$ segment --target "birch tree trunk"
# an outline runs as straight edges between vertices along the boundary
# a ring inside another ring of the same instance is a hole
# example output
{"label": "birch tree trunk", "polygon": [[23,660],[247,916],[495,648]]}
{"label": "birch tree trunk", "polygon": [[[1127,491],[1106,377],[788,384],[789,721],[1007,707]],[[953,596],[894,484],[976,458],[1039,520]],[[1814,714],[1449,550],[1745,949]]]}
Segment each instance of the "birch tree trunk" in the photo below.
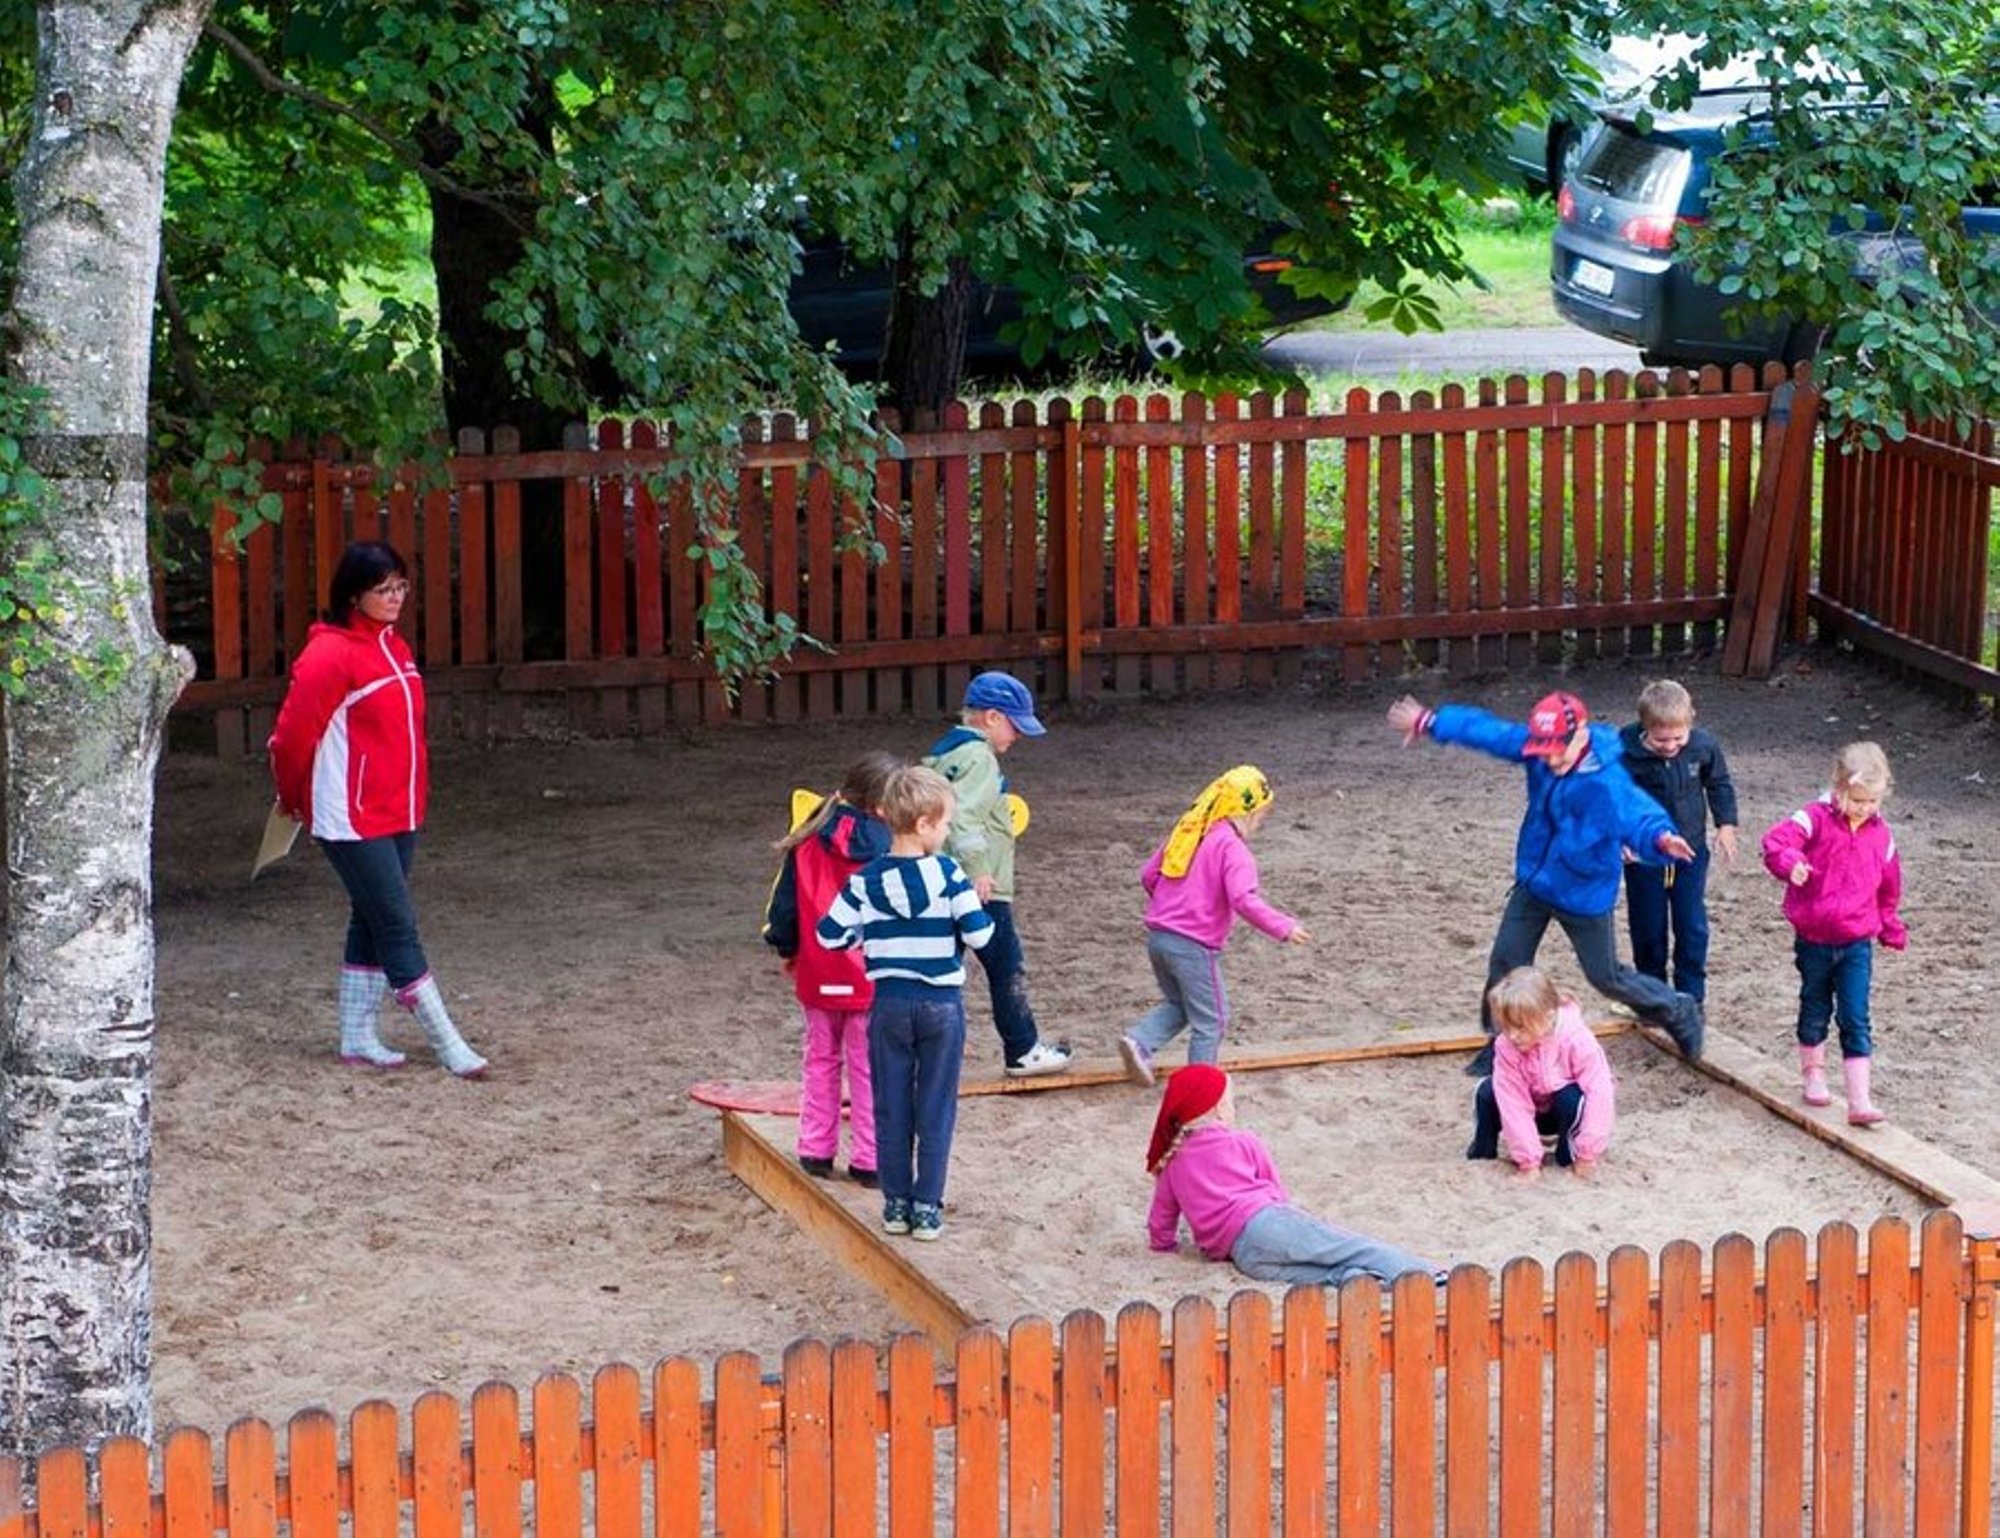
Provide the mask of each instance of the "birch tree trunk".
{"label": "birch tree trunk", "polygon": [[165,158],[181,77],[211,0],[37,0],[36,92],[29,141],[15,180],[21,255],[9,319],[9,375],[44,392],[44,416],[27,449],[48,490],[22,540],[48,543],[69,586],[39,621],[56,653],[5,706],[8,954],[0,999],[0,1454],[151,1433],[150,1112],[154,966],[150,862],[154,774],[166,714],[192,667],[185,653],[166,647],[151,622],[146,536],[145,448],[149,359]]}

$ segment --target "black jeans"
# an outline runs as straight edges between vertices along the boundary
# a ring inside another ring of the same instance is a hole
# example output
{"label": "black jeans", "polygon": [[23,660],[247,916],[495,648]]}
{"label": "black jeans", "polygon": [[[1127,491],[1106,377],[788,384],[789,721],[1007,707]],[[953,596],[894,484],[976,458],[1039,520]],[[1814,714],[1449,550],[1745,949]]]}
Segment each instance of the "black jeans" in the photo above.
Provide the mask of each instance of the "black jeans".
{"label": "black jeans", "polygon": [[352,903],[343,961],[350,966],[383,970],[392,988],[401,992],[430,971],[418,934],[416,914],[407,879],[416,854],[417,833],[408,833],[355,841],[316,839],[344,886]]}
{"label": "black jeans", "polygon": [[[1556,1136],[1555,1163],[1566,1168],[1575,1163],[1570,1138],[1581,1120],[1586,1096],[1579,1085],[1570,1082],[1554,1092],[1549,1109],[1536,1114],[1537,1132]],[[1481,1079],[1475,1094],[1475,1135],[1465,1157],[1472,1160],[1499,1158],[1502,1123],[1491,1078]]]}
{"label": "black jeans", "polygon": [[[1559,924],[1569,939],[1588,982],[1598,992],[1633,1009],[1644,1022],[1665,1026],[1685,1019],[1695,1003],[1659,980],[1645,975],[1619,961],[1613,913],[1589,916],[1556,909],[1517,884],[1511,890],[1490,952],[1486,989],[1515,968],[1534,964],[1545,929],[1552,920]],[[1491,1036],[1494,1028],[1483,990],[1480,1015],[1483,1029]]]}

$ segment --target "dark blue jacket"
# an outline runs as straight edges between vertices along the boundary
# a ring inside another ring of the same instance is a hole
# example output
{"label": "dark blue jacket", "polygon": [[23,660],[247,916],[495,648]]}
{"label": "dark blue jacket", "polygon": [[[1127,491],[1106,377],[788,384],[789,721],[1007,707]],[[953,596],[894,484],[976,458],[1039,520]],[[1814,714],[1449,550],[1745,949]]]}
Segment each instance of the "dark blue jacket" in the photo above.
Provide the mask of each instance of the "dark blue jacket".
{"label": "dark blue jacket", "polygon": [[1568,774],[1556,776],[1543,758],[1524,755],[1530,737],[1526,726],[1476,707],[1445,705],[1436,709],[1429,733],[1438,741],[1475,749],[1524,766],[1528,804],[1516,844],[1515,878],[1531,895],[1557,910],[1587,917],[1606,915],[1615,907],[1621,883],[1625,849],[1647,864],[1665,864],[1656,841],[1676,828],[1664,809],[1638,789],[1622,766],[1617,729],[1592,724],[1590,749]]}
{"label": "dark blue jacket", "polygon": [[1643,726],[1632,722],[1621,729],[1620,740],[1624,767],[1641,790],[1660,803],[1672,817],[1680,833],[1699,851],[1706,849],[1710,814],[1717,827],[1738,825],[1736,793],[1722,749],[1712,734],[1696,726],[1679,754],[1665,759],[1643,744]]}

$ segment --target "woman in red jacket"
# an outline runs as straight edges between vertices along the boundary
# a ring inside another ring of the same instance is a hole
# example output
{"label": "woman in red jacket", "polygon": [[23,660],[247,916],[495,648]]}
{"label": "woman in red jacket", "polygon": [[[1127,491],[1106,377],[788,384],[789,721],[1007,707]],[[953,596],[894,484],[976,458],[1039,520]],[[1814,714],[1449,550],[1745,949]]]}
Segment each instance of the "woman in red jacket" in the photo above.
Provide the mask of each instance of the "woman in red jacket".
{"label": "woman in red jacket", "polygon": [[267,747],[280,807],[309,830],[345,886],[352,904],[338,994],[342,1062],[385,1068],[400,1066],[406,1059],[380,1041],[374,1024],[381,1002],[392,989],[397,1002],[414,1014],[443,1066],[461,1078],[481,1078],[489,1065],[459,1035],[423,953],[407,881],[426,807],[428,779],[424,691],[410,648],[393,629],[409,590],[407,564],[385,541],[359,541],[347,546],[332,577],[325,620],[311,626]]}

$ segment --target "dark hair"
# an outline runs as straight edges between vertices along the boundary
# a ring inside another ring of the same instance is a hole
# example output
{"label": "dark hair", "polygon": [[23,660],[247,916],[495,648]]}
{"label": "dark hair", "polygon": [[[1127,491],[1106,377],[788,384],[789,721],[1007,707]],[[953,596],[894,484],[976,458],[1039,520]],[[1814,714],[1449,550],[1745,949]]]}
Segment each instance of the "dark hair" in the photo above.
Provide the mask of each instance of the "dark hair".
{"label": "dark hair", "polygon": [[354,611],[363,594],[393,576],[408,578],[408,568],[404,558],[386,541],[363,540],[350,543],[341,555],[330,583],[328,602],[324,617],[328,623],[345,626],[351,623]]}

